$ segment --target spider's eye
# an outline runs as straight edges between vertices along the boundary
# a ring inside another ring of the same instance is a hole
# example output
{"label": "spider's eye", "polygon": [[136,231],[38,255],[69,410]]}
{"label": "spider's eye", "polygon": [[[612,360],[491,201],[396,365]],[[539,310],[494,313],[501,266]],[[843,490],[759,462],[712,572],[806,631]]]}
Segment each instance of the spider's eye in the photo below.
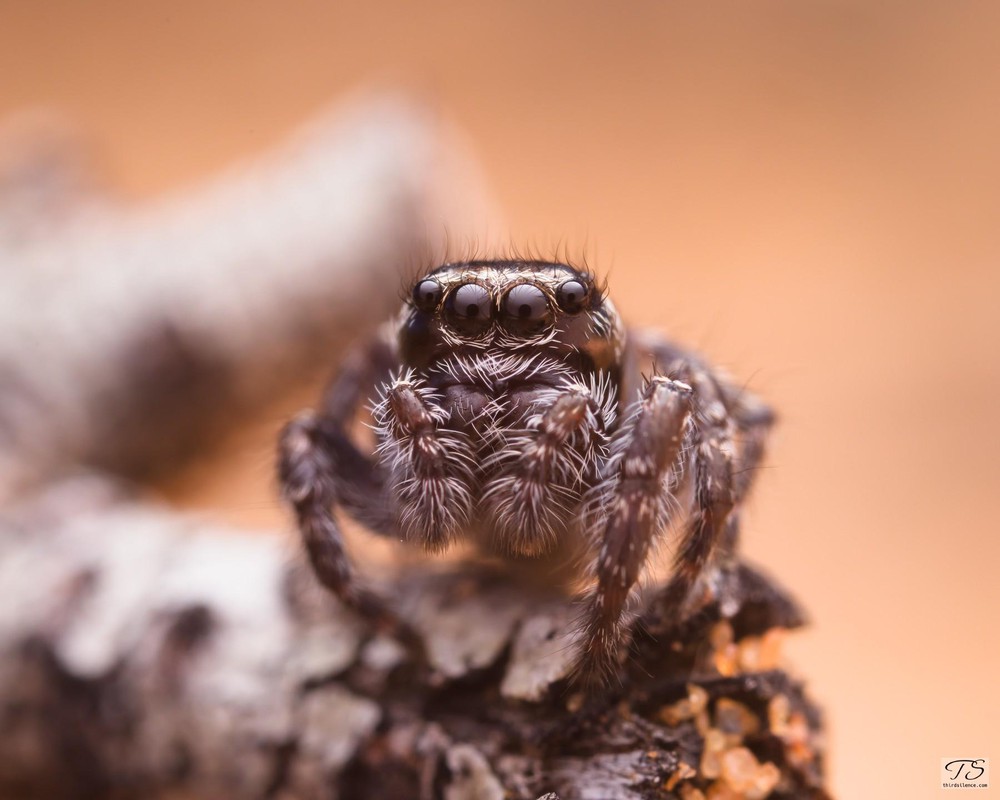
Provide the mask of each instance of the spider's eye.
{"label": "spider's eye", "polygon": [[432,279],[424,279],[417,283],[413,290],[413,301],[415,306],[420,310],[426,312],[431,312],[436,309],[440,301],[442,294],[442,287],[438,282]]}
{"label": "spider's eye", "polygon": [[466,334],[477,334],[489,327],[491,320],[491,314],[492,306],[490,294],[484,287],[474,283],[469,283],[460,286],[449,294],[446,304],[446,314],[449,322],[456,330]]}
{"label": "spider's eye", "polygon": [[586,288],[580,281],[574,280],[568,280],[558,287],[556,294],[557,300],[561,309],[568,313],[576,313],[582,310],[585,304],[587,297],[587,292]]}
{"label": "spider's eye", "polygon": [[540,288],[532,284],[517,284],[507,294],[504,300],[503,307],[504,316],[503,323],[505,327],[513,332],[526,334],[539,331],[551,322],[551,310],[547,297]]}

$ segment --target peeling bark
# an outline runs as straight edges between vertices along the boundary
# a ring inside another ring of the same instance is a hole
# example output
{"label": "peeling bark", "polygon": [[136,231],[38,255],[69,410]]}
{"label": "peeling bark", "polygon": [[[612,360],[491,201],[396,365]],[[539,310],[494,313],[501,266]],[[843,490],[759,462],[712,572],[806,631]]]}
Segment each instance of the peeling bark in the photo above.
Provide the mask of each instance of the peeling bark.
{"label": "peeling bark", "polygon": [[524,799],[555,792],[561,798],[696,798],[713,783],[730,790],[757,779],[775,792],[732,791],[708,797],[822,798],[822,747],[819,712],[780,665],[778,638],[803,622],[795,603],[769,579],[742,563],[728,572],[714,601],[680,631],[658,616],[655,596],[648,604],[618,687],[584,698],[566,680],[576,609],[572,598],[554,596],[511,575],[472,565],[410,564],[397,574],[381,574],[419,638],[418,647],[368,627],[323,593],[280,537],[240,536],[119,495],[100,478],[65,483],[6,515],[2,532],[0,643],[3,653],[0,710],[5,734],[0,750],[0,788],[7,797],[151,797],[174,791],[199,797]]}

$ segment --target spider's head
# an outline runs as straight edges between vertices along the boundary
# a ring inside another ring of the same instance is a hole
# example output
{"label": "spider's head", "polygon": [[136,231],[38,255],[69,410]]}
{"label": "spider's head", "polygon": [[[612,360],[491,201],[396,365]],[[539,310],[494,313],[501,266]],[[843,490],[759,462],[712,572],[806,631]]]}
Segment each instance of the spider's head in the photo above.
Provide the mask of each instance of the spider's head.
{"label": "spider's head", "polygon": [[399,333],[400,352],[406,365],[420,368],[456,351],[531,350],[578,357],[597,369],[609,368],[619,360],[623,343],[623,327],[613,305],[590,275],[565,264],[539,261],[507,261],[477,260],[445,264],[415,280],[403,309]]}

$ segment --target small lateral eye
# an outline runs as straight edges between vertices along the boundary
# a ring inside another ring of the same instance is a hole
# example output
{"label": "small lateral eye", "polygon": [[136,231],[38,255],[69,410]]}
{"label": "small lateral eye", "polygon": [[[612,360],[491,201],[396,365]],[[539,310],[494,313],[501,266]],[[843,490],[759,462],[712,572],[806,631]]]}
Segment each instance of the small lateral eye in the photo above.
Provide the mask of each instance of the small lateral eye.
{"label": "small lateral eye", "polygon": [[489,327],[491,320],[492,303],[490,293],[481,285],[474,283],[468,283],[460,286],[449,294],[446,304],[446,312],[450,325],[462,333],[471,334],[479,333]]}
{"label": "small lateral eye", "polygon": [[422,311],[431,312],[436,309],[441,299],[442,293],[442,287],[438,282],[432,279],[424,279],[417,283],[413,290],[413,301],[415,306]]}
{"label": "small lateral eye", "polygon": [[521,333],[531,333],[540,330],[551,322],[551,309],[545,293],[537,286],[525,283],[516,285],[510,289],[505,298],[503,306],[505,327],[514,332]]}
{"label": "small lateral eye", "polygon": [[568,280],[559,286],[556,293],[557,300],[561,309],[568,313],[576,313],[582,310],[586,302],[587,296],[587,289],[580,281],[574,280]]}

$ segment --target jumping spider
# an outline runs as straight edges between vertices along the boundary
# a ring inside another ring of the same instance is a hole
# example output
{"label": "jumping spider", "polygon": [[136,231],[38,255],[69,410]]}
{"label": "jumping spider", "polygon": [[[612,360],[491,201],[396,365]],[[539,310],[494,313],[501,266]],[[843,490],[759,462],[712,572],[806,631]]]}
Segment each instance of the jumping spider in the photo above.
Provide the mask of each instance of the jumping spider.
{"label": "jumping spider", "polygon": [[[652,546],[674,522],[683,522],[671,579],[661,595],[678,620],[704,601],[720,571],[733,561],[740,508],[749,490],[773,417],[770,410],[691,354],[651,332],[625,329],[614,307],[590,274],[565,264],[531,260],[473,260],[443,265],[416,280],[398,316],[362,350],[350,357],[327,392],[319,413],[307,412],[286,426],[280,441],[280,481],[292,507],[318,581],[344,602],[373,617],[385,613],[380,599],[358,586],[332,508],[340,506],[373,532],[441,551],[458,538],[473,537],[485,549],[512,557],[539,557],[572,539],[588,551],[591,572],[577,658],[578,676],[602,681],[615,673],[627,634],[628,603]],[[370,403],[378,449],[364,454],[348,432],[363,403]]]}

